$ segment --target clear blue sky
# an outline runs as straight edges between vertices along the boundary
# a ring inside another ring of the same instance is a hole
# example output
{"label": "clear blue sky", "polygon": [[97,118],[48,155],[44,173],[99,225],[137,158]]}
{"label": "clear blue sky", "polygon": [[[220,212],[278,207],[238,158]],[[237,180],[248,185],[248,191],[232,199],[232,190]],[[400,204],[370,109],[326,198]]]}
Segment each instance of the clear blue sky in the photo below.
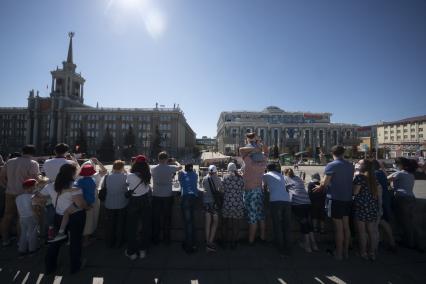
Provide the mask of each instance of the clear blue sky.
{"label": "clear blue sky", "polygon": [[215,136],[217,119],[222,110],[260,110],[269,105],[275,105],[290,111],[332,112],[332,122],[349,122],[363,125],[426,114],[426,0],[311,0],[286,1],[282,0],[90,0],[43,0],[37,1],[1,0],[0,8],[0,106],[25,106],[29,89],[39,89],[42,95],[47,95],[46,85],[51,83],[50,71],[66,59],[68,41],[67,31],[75,31],[74,46],[74,60],[85,79],[85,103],[95,106],[98,101],[100,106],[119,107],[154,107],[156,102],[170,106],[177,102],[184,111],[188,121],[198,135]]}

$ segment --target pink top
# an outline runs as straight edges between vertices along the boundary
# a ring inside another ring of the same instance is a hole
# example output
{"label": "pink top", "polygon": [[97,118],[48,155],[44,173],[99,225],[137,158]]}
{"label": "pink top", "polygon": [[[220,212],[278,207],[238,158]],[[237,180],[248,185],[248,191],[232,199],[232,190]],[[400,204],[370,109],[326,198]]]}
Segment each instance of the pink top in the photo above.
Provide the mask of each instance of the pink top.
{"label": "pink top", "polygon": [[261,189],[262,185],[262,180],[263,174],[265,173],[266,163],[266,159],[267,161],[266,157],[265,160],[261,162],[254,162],[249,156],[245,156],[243,160],[245,164],[243,175],[244,185],[244,189],[247,190],[252,190],[257,188]]}

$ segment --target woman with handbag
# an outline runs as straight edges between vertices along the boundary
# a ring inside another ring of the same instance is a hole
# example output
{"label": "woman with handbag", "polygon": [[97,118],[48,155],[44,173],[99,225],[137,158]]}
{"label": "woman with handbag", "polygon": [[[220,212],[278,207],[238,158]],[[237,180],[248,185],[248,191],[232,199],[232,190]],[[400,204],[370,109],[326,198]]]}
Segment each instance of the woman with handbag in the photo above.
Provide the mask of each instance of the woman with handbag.
{"label": "woman with handbag", "polygon": [[102,183],[102,187],[99,193],[99,200],[104,201],[105,211],[105,236],[106,246],[110,248],[115,247],[121,247],[124,241],[124,234],[126,218],[126,208],[128,204],[128,198],[125,197],[125,193],[128,191],[127,182],[127,176],[124,167],[124,162],[120,160],[116,160],[113,165],[111,174],[105,176]]}
{"label": "woman with handbag", "polygon": [[208,174],[203,180],[203,186],[204,190],[203,195],[203,204],[205,212],[205,224],[206,244],[206,248],[207,252],[213,252],[218,249],[214,243],[216,232],[218,226],[219,220],[219,214],[223,204],[222,192],[222,183],[221,179],[217,175],[217,169],[215,165],[210,165],[208,170]]}
{"label": "woman with handbag", "polygon": [[[136,158],[127,177],[127,182],[129,190],[124,195],[129,198],[129,202],[127,208],[127,248],[125,251],[125,255],[132,260],[139,258],[143,259],[146,255],[146,252],[150,244],[151,234],[151,190],[150,183],[151,177],[150,168],[145,156],[139,154]],[[138,232],[140,221],[142,224],[142,237],[139,241],[139,230]]]}

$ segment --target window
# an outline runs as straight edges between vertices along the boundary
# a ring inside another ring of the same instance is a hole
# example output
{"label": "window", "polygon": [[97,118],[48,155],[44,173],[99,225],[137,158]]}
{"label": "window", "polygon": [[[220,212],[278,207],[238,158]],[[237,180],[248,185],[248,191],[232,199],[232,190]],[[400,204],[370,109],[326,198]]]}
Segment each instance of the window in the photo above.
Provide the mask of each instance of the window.
{"label": "window", "polygon": [[404,139],[408,139],[408,135],[404,135]]}
{"label": "window", "polygon": [[401,138],[401,136],[397,136],[397,139],[400,140]]}
{"label": "window", "polygon": [[422,130],[424,129],[419,127],[418,130],[420,132],[424,131]]}
{"label": "window", "polygon": [[423,134],[419,134],[418,136],[419,138],[423,138]]}
{"label": "window", "polygon": [[412,134],[411,137],[413,140],[415,137],[415,135]]}
{"label": "window", "polygon": [[401,130],[397,130],[397,133],[401,133]]}

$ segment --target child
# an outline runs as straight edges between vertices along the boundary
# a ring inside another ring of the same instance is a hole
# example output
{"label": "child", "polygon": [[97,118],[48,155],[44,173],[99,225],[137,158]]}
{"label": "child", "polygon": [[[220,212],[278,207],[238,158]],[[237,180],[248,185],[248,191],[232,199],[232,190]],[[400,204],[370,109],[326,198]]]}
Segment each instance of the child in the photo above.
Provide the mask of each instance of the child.
{"label": "child", "polygon": [[[96,187],[96,183],[92,177],[96,172],[92,164],[86,164],[82,166],[79,176],[82,176],[74,185],[82,190],[84,199],[89,206],[92,206],[95,201]],[[60,241],[66,238],[68,236],[64,233],[68,224],[70,215],[77,211],[79,208],[73,203],[64,213],[59,231],[55,238],[47,242],[51,243]]]}
{"label": "child", "polygon": [[248,133],[246,134],[247,142],[248,142],[245,147],[241,147],[240,150],[241,155],[244,156],[248,155],[254,162],[262,162],[266,159],[262,151],[262,147],[260,143],[258,143],[258,139],[256,139],[256,134],[254,133]]}
{"label": "child", "polygon": [[313,224],[314,232],[319,232],[324,233],[325,208],[325,192],[319,191],[314,191],[314,188],[320,184],[320,173],[315,173],[311,176],[311,180],[308,185],[308,192],[312,207],[312,220]]}
{"label": "child", "polygon": [[27,253],[32,254],[36,252],[38,248],[37,231],[38,233],[38,223],[35,215],[32,208],[32,196],[38,182],[34,179],[28,179],[23,182],[23,187],[24,193],[17,196],[16,201],[17,210],[19,214],[19,219],[20,223],[21,233],[19,238],[18,249],[19,256],[21,257],[27,254]]}

